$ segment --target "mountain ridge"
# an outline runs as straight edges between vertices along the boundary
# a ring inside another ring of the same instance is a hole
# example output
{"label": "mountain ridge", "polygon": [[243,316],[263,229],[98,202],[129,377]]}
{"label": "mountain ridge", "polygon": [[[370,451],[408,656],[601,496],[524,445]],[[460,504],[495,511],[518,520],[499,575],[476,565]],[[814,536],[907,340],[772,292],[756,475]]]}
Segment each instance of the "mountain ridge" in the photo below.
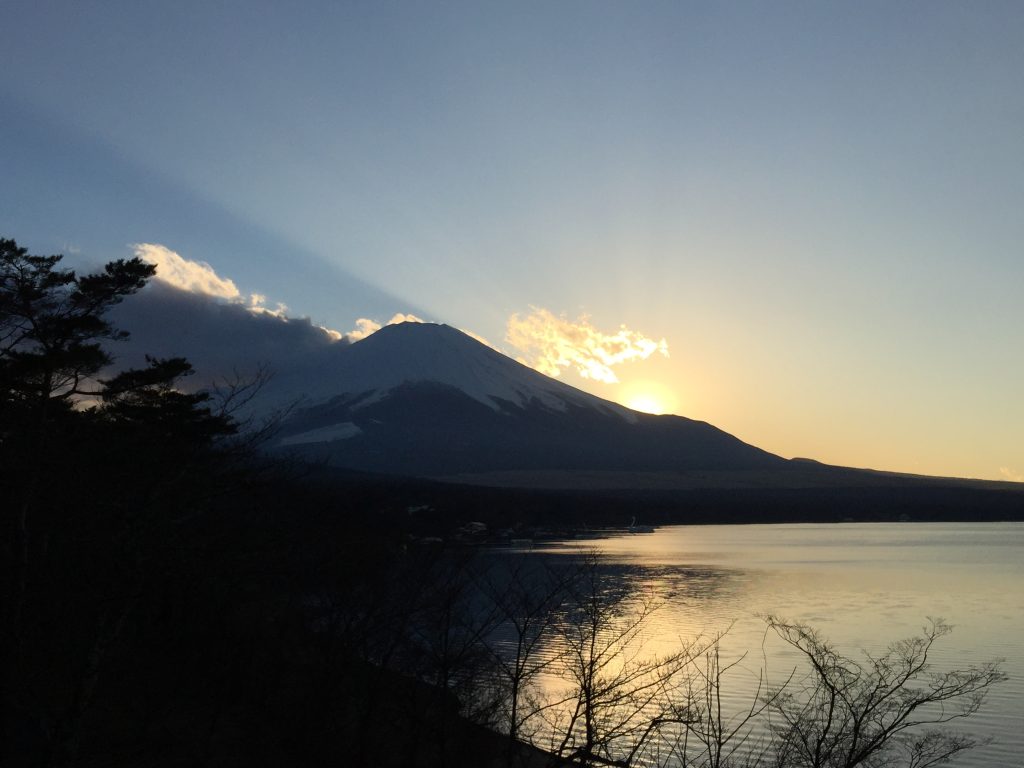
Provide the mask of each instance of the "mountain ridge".
{"label": "mountain ridge", "polygon": [[306,370],[303,391],[307,401],[282,426],[276,449],[324,466],[353,471],[423,478],[473,486],[604,491],[691,491],[716,489],[770,493],[782,489],[879,489],[894,499],[919,487],[1024,492],[1024,485],[959,478],[944,478],[830,465],[808,458],[786,459],[749,444],[708,423],[681,416],[644,414],[587,393],[537,372],[451,326],[425,323],[403,323],[388,326],[357,342],[328,351],[313,377]]}
{"label": "mountain ridge", "polygon": [[745,470],[782,468],[788,461],[748,444],[709,424],[679,416],[657,416],[640,413],[581,391],[523,365],[448,325],[404,323],[386,327],[340,351],[304,389],[309,403],[284,424],[278,444],[307,458],[350,469],[431,477],[456,474],[501,471],[598,471]]}

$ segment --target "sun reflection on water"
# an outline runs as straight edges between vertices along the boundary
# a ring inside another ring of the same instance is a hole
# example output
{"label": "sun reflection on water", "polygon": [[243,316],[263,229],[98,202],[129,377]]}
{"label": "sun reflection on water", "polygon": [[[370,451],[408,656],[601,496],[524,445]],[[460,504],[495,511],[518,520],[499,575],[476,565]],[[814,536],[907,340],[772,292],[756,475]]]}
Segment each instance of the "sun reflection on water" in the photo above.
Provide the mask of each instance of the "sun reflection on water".
{"label": "sun reflection on water", "polygon": [[[960,758],[964,766],[1006,764],[1004,758],[1024,751],[1024,733],[1019,727],[1019,702],[1024,699],[1024,651],[1016,641],[1024,631],[1024,523],[1003,524],[874,524],[707,526],[670,526],[650,534],[618,535],[598,540],[569,540],[538,548],[537,553],[558,557],[596,550],[604,556],[608,580],[656,595],[662,605],[650,618],[645,653],[664,653],[698,637],[711,637],[723,631],[722,658],[743,659],[725,692],[738,709],[749,704],[763,669],[774,683],[786,678],[796,661],[792,651],[767,634],[763,615],[772,614],[813,625],[848,655],[882,651],[890,642],[919,633],[927,617],[942,617],[958,628],[933,654],[937,667],[951,667],[1002,657],[1011,680],[992,692],[989,705],[969,727],[977,736],[994,738],[996,742]],[[545,683],[554,688],[563,683],[551,676]]]}

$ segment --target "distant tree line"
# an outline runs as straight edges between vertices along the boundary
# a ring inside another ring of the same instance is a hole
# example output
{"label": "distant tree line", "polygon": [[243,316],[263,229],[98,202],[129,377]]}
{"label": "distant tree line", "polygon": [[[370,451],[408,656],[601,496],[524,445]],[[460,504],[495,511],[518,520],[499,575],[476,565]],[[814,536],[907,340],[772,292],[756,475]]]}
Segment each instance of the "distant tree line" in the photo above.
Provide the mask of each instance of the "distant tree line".
{"label": "distant tree line", "polygon": [[807,662],[787,680],[759,688],[739,713],[721,694],[736,661],[722,658],[718,638],[699,639],[659,656],[644,648],[648,622],[659,601],[617,578],[594,556],[550,562],[416,540],[401,489],[382,496],[355,482],[344,493],[305,470],[271,464],[255,450],[262,431],[236,421],[233,408],[254,393],[251,384],[235,382],[216,392],[185,392],[179,383],[192,369],[183,358],[150,360],[145,368],[111,373],[112,346],[126,334],[109,323],[108,310],[141,289],[155,272],[139,259],[113,261],[97,274],[78,275],[55,256],[32,256],[12,240],[0,240],[0,589],[0,765],[298,766],[338,764],[364,766],[771,766],[775,767],[937,766],[976,743],[947,729],[947,722],[973,715],[1002,674],[995,663],[943,672],[931,668],[928,654],[949,629],[940,623],[864,662],[842,655],[809,627],[770,617],[767,625]]}

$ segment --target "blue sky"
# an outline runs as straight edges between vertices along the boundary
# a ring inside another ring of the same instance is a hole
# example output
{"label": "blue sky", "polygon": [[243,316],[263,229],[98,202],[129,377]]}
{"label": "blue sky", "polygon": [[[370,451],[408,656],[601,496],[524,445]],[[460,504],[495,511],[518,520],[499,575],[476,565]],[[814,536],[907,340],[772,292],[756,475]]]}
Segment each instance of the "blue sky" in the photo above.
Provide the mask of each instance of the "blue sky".
{"label": "blue sky", "polygon": [[549,315],[614,336],[622,326],[670,350],[616,365],[617,383],[584,378],[570,364],[561,377],[602,396],[628,401],[639,393],[675,412],[709,421],[771,451],[884,469],[990,477],[1024,477],[1024,300],[1024,7],[1018,3],[301,3],[7,3],[0,10],[6,50],[0,76],[1,232],[38,252],[64,252],[88,264],[131,254],[130,243],[157,243],[317,322],[342,331],[404,311],[471,330],[510,352],[508,319]]}

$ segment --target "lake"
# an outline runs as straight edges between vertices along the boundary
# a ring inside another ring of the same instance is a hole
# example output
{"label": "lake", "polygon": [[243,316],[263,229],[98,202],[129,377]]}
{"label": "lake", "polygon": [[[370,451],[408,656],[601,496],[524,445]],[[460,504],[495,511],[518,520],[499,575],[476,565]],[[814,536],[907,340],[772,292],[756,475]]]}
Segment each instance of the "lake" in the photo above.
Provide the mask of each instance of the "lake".
{"label": "lake", "polygon": [[655,650],[697,635],[729,630],[722,643],[725,658],[749,652],[743,664],[746,672],[732,676],[727,694],[735,702],[748,700],[757,684],[756,670],[765,665],[773,682],[780,682],[793,666],[792,657],[765,639],[764,613],[808,623],[832,641],[843,654],[857,658],[860,650],[881,651],[891,642],[920,632],[928,617],[943,618],[955,628],[952,634],[940,640],[932,657],[938,670],[1001,658],[1010,680],[994,687],[983,710],[960,726],[963,730],[995,741],[960,756],[954,766],[1021,766],[1024,759],[1024,523],[947,524],[869,523],[721,526],[669,526],[647,534],[625,534],[602,539],[548,542],[531,550],[549,556],[595,550],[640,585],[653,589],[663,603],[652,619],[650,647]]}

